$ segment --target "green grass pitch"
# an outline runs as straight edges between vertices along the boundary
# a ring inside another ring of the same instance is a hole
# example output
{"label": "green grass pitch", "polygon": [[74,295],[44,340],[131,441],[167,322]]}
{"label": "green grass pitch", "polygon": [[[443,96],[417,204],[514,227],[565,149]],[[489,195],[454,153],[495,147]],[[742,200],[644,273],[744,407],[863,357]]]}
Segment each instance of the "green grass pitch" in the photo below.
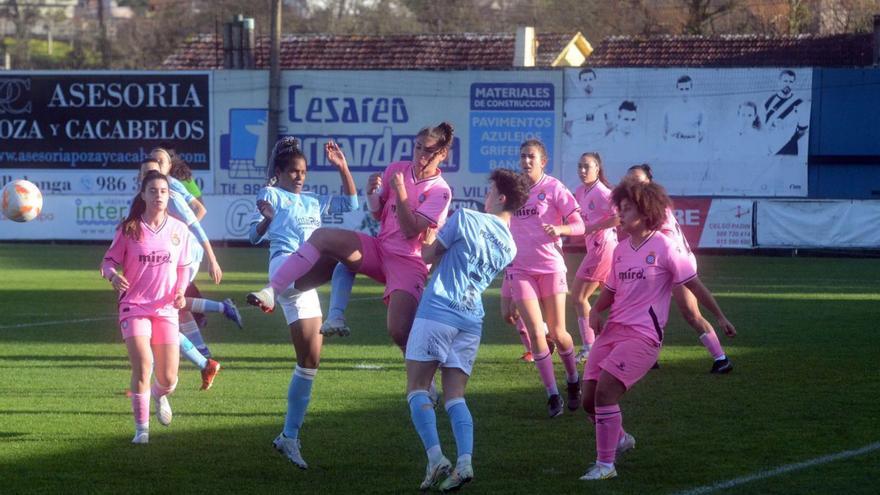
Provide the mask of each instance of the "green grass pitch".
{"label": "green grass pitch", "polygon": [[[210,392],[199,392],[199,372],[187,362],[182,362],[178,389],[171,399],[176,419],[167,429],[153,419],[149,446],[130,445],[133,429],[129,402],[124,395],[130,371],[115,321],[114,294],[96,270],[106,246],[0,245],[0,493],[415,493],[426,461],[407,409],[403,360],[386,335],[380,286],[359,277],[348,314],[353,336],[327,338],[310,408],[301,435],[309,471],[298,470],[270,447],[281,428],[294,355],[281,314],[264,315],[242,306],[246,329],[241,331],[218,315],[212,315],[204,336],[224,368]],[[590,483],[577,480],[595,457],[594,433],[582,411],[547,420],[545,397],[534,367],[517,360],[522,351],[515,330],[499,321],[497,284],[485,294],[487,315],[483,341],[467,395],[475,422],[475,481],[464,490],[474,493],[635,494],[677,493],[756,473],[760,478],[717,493],[878,493],[880,450],[765,478],[759,473],[880,442],[880,325],[880,263],[875,259],[700,256],[701,275],[741,334],[734,340],[720,338],[736,369],[728,376],[710,376],[711,359],[673,307],[658,371],[653,371],[622,400],[625,428],[637,437],[637,448],[618,461],[618,479]],[[225,274],[222,285],[213,287],[202,273],[198,283],[206,297],[244,299],[243,295],[265,283],[266,249],[217,249]],[[443,408],[437,414],[445,454],[454,457],[455,448]],[[578,343],[576,322],[569,311],[568,327]],[[563,384],[562,366],[557,363],[558,380]],[[326,310],[327,289],[320,291]]]}

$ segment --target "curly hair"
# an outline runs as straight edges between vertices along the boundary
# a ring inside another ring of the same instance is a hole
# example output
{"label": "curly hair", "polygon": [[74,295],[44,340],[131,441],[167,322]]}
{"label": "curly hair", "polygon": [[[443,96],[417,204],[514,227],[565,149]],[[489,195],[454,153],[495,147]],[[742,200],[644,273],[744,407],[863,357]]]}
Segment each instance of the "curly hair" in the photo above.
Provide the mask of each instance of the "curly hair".
{"label": "curly hair", "polygon": [[666,217],[666,209],[671,206],[671,202],[664,188],[655,182],[642,182],[630,179],[625,179],[613,189],[611,198],[619,210],[623,200],[628,200],[634,205],[641,216],[645,217],[646,227],[650,230],[657,230],[663,223]]}

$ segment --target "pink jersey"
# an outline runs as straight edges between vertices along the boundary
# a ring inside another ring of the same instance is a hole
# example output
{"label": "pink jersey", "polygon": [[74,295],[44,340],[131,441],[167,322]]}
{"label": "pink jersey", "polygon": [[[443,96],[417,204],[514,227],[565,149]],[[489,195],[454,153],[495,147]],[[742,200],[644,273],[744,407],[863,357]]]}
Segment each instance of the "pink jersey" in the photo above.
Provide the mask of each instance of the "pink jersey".
{"label": "pink jersey", "polygon": [[179,288],[185,287],[188,280],[179,276],[182,272],[181,268],[188,264],[189,229],[183,222],[167,216],[164,224],[155,231],[151,230],[145,223],[141,223],[142,237],[139,242],[125,236],[121,229],[117,230],[113,242],[104,257],[101,267],[102,276],[109,279],[113,270],[122,265],[124,276],[130,284],[129,289],[122,294],[119,300],[120,320],[132,316],[154,315],[161,316],[176,316],[178,310],[173,307],[174,297]]}
{"label": "pink jersey", "polygon": [[615,250],[612,268],[605,283],[606,288],[614,293],[614,300],[610,309],[608,323],[617,323],[632,328],[658,344],[663,342],[663,329],[667,321],[672,288],[698,276],[689,259],[688,253],[671,238],[655,232],[638,247],[634,247],[628,239],[621,242]]}
{"label": "pink jersey", "polygon": [[407,194],[407,202],[415,215],[423,217],[429,221],[431,227],[438,228],[445,223],[452,195],[450,188],[440,174],[421,180],[416,180],[414,167],[411,162],[394,162],[387,167],[382,178],[383,187],[380,199],[385,202],[380,216],[381,225],[378,237],[384,251],[405,256],[421,256],[421,235],[408,239],[403,234],[396,214],[397,198],[391,187],[392,178],[396,172],[403,172]]}
{"label": "pink jersey", "polygon": [[528,199],[525,205],[516,211],[511,221],[510,229],[517,248],[517,255],[508,270],[512,272],[521,272],[535,274],[565,272],[566,268],[562,254],[562,243],[560,238],[552,237],[546,234],[542,226],[545,224],[560,225],[573,213],[578,213],[578,204],[571,192],[558,180],[546,174],[531,187]]}
{"label": "pink jersey", "polygon": [[673,239],[678,246],[682,247],[685,252],[690,253],[691,251],[689,244],[671,208],[667,207],[665,211],[666,215],[663,223],[658,230]]}
{"label": "pink jersey", "polygon": [[[574,195],[580,207],[580,213],[584,221],[585,226],[597,223],[608,219],[616,215],[616,210],[611,200],[611,188],[597,180],[592,186],[580,185],[576,190]],[[613,228],[607,228],[585,235],[585,246],[590,246],[597,242],[602,243],[606,240],[617,242],[617,237]]]}

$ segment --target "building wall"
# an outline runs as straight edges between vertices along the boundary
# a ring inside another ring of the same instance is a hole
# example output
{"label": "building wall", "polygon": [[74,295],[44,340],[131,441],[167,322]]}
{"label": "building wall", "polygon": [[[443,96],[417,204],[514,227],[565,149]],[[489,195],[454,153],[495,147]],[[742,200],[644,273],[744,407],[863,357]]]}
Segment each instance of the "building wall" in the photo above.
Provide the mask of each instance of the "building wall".
{"label": "building wall", "polygon": [[809,197],[819,199],[880,199],[880,119],[877,114],[880,107],[880,69],[816,69],[813,73],[813,85],[809,163]]}

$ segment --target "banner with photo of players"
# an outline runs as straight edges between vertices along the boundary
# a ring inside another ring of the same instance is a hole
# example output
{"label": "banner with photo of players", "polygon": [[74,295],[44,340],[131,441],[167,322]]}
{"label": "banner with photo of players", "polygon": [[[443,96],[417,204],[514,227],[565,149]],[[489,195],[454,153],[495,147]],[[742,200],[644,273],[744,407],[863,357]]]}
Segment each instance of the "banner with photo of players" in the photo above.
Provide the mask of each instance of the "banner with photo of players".
{"label": "banner with photo of players", "polygon": [[616,182],[632,164],[649,163],[654,170],[655,178],[674,195],[697,196],[807,196],[807,163],[812,82],[812,69],[745,69],[630,69],[581,68],[564,70],[564,112],[561,143],[563,180],[573,188],[578,182],[576,165],[581,153],[597,150],[601,155],[610,179]]}

